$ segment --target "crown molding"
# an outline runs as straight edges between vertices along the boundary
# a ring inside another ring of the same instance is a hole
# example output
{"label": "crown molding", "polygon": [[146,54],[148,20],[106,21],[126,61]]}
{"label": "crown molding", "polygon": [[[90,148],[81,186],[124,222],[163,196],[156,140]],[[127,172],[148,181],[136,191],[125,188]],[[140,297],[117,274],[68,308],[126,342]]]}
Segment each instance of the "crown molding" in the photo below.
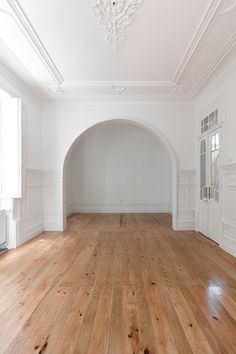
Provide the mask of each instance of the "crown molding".
{"label": "crown molding", "polygon": [[[176,84],[170,81],[66,81],[62,84],[60,92],[55,85],[55,87],[48,87],[48,93],[51,98],[62,99],[67,99],[72,100],[76,98],[85,100],[97,98],[103,100],[105,99],[110,100],[120,100],[132,99],[136,100],[140,99],[153,100],[158,100],[162,99],[165,100],[188,99],[188,94],[190,90],[190,87]],[[137,93],[138,90],[145,90],[146,93]]]}
{"label": "crown molding", "polygon": [[210,64],[205,71],[200,77],[197,83],[195,88],[192,93],[192,97],[194,97],[198,94],[201,89],[209,80],[220,65],[231,51],[236,45],[236,31],[235,31],[226,43],[224,47],[220,50],[215,58]]}
{"label": "crown molding", "polygon": [[0,76],[1,88],[9,94],[14,97],[18,96],[23,94],[23,96],[38,104],[39,104],[43,101],[42,100],[44,97],[40,88],[36,87],[32,88],[32,86],[29,87],[28,85],[22,83],[22,81],[8,68],[0,61]]}
{"label": "crown molding", "polygon": [[64,81],[63,85],[62,83],[62,88],[66,89],[67,88],[110,88],[113,86],[124,86],[128,88],[129,87],[153,87],[151,88],[160,87],[169,87],[173,88],[177,85],[171,81]]}
{"label": "crown molding", "polygon": [[221,4],[222,0],[212,0],[204,15],[203,16],[199,26],[194,34],[194,35],[182,59],[178,68],[173,77],[172,81],[176,83],[176,84],[180,82],[184,75],[188,67],[191,63],[194,55],[198,47],[200,46],[201,42],[206,35],[210,28],[210,27],[216,18],[217,12]]}
{"label": "crown molding", "polygon": [[142,102],[153,102],[155,103],[163,101],[164,102],[171,102],[180,103],[184,102],[189,103],[193,100],[191,96],[170,94],[166,95],[109,95],[95,95],[89,94],[87,95],[69,94],[63,93],[65,94],[52,94],[46,97],[48,101],[54,100],[57,101],[73,101],[88,102],[92,101],[101,102]]}
{"label": "crown molding", "polygon": [[[192,100],[199,93],[201,89],[210,79],[219,66],[236,44],[236,35],[234,32],[225,45],[218,53],[216,57],[208,66],[197,82],[190,87],[182,83],[186,72],[193,61],[194,55],[218,17],[228,13],[236,8],[236,0],[231,0],[233,4],[224,10],[220,11],[223,0],[212,0],[207,8],[193,37],[188,47],[172,80],[168,81],[65,81],[56,66],[43,44],[24,11],[17,0],[6,0],[13,12],[8,12],[16,22],[42,62],[44,66],[51,76],[55,84],[46,87],[48,99],[65,100],[78,100],[87,101],[91,100],[126,101],[156,101],[165,100],[163,101]],[[5,48],[0,44],[0,49],[4,49],[10,63],[14,63],[20,74],[30,74],[24,66],[15,55]],[[137,94],[136,88],[139,92],[144,88],[146,93]]]}
{"label": "crown molding", "polygon": [[17,0],[6,0],[12,11],[12,16],[27,39],[41,60],[44,66],[55,82],[59,87],[63,82],[64,80],[52,59],[46,49],[34,28],[24,11]]}

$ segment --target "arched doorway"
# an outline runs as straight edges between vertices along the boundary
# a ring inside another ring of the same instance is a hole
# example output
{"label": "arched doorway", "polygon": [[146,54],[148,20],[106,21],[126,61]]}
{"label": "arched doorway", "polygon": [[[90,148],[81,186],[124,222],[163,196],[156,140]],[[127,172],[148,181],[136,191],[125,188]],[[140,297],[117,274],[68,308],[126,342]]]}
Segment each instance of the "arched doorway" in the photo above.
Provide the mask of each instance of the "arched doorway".
{"label": "arched doorway", "polygon": [[172,191],[171,202],[172,224],[173,229],[176,229],[177,209],[177,161],[173,150],[170,144],[164,136],[155,128],[145,123],[139,121],[135,121],[131,119],[110,119],[98,123],[93,125],[87,129],[86,129],[73,141],[68,150],[65,157],[63,167],[63,209],[63,228],[66,229],[67,219],[67,210],[66,179],[66,172],[69,167],[70,156],[77,145],[85,136],[89,132],[97,127],[105,124],[116,123],[126,123],[143,129],[157,139],[161,144],[167,153],[171,164],[171,187]]}

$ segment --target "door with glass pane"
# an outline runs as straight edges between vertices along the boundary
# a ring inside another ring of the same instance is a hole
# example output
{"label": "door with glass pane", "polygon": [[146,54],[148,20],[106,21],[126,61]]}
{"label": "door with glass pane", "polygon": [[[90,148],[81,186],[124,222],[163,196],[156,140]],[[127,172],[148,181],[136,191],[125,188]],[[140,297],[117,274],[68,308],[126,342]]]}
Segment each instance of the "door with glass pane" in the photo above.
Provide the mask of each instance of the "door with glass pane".
{"label": "door with glass pane", "polygon": [[199,231],[203,234],[207,236],[208,236],[209,228],[208,204],[208,167],[207,169],[208,163],[208,137],[204,137],[200,142],[200,191],[199,220]]}
{"label": "door with glass pane", "polygon": [[221,198],[220,171],[220,162],[221,136],[221,132],[219,129],[209,134],[209,197],[208,195],[209,201],[208,203],[209,207],[209,237],[219,244],[220,237],[222,224],[221,209]]}
{"label": "door with glass pane", "polygon": [[216,242],[219,242],[219,238],[221,233],[222,222],[221,211],[221,196],[220,173],[220,164],[221,138],[221,132],[219,128],[210,133],[200,141],[200,196],[199,219],[199,231]]}

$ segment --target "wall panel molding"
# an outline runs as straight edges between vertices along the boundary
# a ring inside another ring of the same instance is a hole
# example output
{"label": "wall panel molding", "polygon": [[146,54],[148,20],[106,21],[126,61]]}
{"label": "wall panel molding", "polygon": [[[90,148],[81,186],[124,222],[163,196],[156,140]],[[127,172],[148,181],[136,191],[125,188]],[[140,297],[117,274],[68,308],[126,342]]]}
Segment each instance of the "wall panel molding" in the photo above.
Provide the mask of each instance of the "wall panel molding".
{"label": "wall panel molding", "polygon": [[196,177],[196,170],[181,170],[178,175],[178,199],[177,222],[177,230],[195,230],[195,199]]}
{"label": "wall panel molding", "polygon": [[231,254],[236,257],[236,163],[232,164],[223,166],[223,233],[222,238],[220,241],[220,246],[224,249]]}
{"label": "wall panel molding", "polygon": [[43,171],[31,169],[25,168],[25,185],[24,194],[22,199],[20,199],[20,217],[18,221],[19,225],[20,241],[17,242],[17,246],[29,240],[35,236],[39,234],[44,231],[43,218],[43,199],[42,195],[43,189]]}
{"label": "wall panel molding", "polygon": [[60,195],[61,197],[62,182],[62,178],[60,173],[47,170],[49,171],[44,171],[43,176],[43,193],[44,199],[43,197],[44,215],[44,231],[63,231],[62,221],[59,216],[62,215],[61,204]]}

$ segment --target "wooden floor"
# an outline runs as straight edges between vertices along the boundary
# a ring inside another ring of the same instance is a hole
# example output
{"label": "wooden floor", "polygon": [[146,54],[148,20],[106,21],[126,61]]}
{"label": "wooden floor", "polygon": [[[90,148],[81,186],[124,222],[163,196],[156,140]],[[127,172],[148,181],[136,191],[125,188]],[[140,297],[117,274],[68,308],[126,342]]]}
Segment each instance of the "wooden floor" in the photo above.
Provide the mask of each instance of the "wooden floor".
{"label": "wooden floor", "polygon": [[236,353],[236,259],[224,252],[214,243],[199,234],[192,232],[172,232],[170,217],[166,214],[78,214],[70,217],[67,231],[63,233],[44,233],[16,250],[0,256],[0,352],[12,354],[49,353],[108,354],[200,353]]}

